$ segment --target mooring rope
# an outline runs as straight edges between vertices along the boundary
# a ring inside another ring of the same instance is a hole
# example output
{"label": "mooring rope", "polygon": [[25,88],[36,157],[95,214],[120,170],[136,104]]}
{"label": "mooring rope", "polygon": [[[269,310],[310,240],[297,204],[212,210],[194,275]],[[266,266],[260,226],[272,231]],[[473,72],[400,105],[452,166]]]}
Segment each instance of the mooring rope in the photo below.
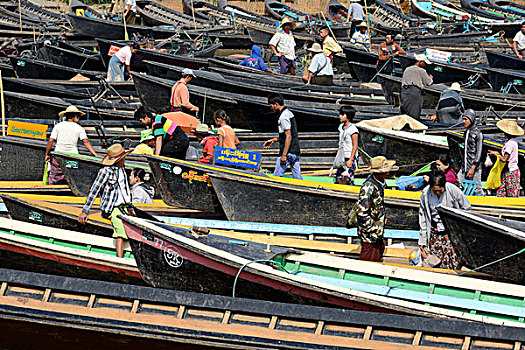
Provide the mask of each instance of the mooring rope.
{"label": "mooring rope", "polygon": [[246,263],[241,267],[235,277],[233,286],[232,297],[235,297],[235,293],[237,281],[240,274],[244,268],[253,263],[257,263],[266,262],[277,265],[283,270],[289,274],[293,274],[295,272],[291,272],[284,268],[281,263],[278,262],[273,260],[263,259],[259,259],[261,260],[253,260]]}
{"label": "mooring rope", "polygon": [[507,256],[494,261],[481,266],[476,268],[459,274],[461,276],[471,272],[477,271],[491,265],[498,263],[502,261],[518,255],[525,252],[525,248],[524,248],[519,251],[510,255]]}

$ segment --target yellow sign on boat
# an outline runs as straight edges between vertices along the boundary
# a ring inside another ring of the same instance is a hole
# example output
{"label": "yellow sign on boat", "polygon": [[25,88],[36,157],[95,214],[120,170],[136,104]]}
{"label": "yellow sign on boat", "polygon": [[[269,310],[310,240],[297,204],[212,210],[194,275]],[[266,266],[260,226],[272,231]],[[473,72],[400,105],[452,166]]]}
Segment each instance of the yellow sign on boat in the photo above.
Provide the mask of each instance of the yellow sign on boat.
{"label": "yellow sign on boat", "polygon": [[41,139],[45,140],[47,136],[46,134],[48,126],[47,125],[31,123],[15,121],[9,120],[7,130],[7,135],[14,136],[30,138]]}

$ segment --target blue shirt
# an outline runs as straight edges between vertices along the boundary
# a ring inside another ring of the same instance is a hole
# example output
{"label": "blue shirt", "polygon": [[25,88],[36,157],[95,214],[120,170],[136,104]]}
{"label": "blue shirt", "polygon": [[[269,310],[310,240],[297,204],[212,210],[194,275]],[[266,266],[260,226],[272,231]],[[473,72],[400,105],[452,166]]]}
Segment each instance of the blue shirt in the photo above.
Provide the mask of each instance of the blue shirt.
{"label": "blue shirt", "polygon": [[264,61],[261,56],[261,49],[258,45],[253,45],[252,48],[252,54],[241,62],[238,65],[243,66],[263,71],[268,71],[268,69],[265,64]]}

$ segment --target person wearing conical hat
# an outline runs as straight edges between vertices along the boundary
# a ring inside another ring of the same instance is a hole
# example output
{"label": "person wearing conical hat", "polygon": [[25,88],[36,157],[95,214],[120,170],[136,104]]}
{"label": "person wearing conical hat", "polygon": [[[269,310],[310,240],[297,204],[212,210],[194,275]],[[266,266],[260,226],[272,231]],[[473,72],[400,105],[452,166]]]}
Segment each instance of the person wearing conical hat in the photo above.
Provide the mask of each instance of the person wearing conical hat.
{"label": "person wearing conical hat", "polygon": [[116,240],[116,249],[118,257],[123,257],[124,251],[124,242],[127,238],[122,221],[117,216],[124,214],[123,209],[125,205],[131,203],[131,191],[129,186],[128,177],[124,168],[125,158],[132,150],[125,150],[121,144],[115,144],[107,148],[107,155],[103,158],[102,163],[103,166],[99,171],[96,178],[91,187],[82,210],[78,218],[78,222],[82,224],[86,224],[89,214],[89,212],[96,198],[100,193],[100,209],[104,218],[110,219],[114,230],[113,236]]}
{"label": "person wearing conical hat", "polygon": [[296,44],[292,32],[296,27],[296,23],[285,17],[282,21],[276,33],[274,34],[269,43],[270,48],[274,54],[279,57],[279,74],[287,74],[296,75],[296,68],[295,57],[296,59],[295,48]]}
{"label": "person wearing conical hat", "polygon": [[368,49],[370,47],[370,43],[369,36],[367,32],[367,27],[366,22],[362,22],[356,26],[358,30],[352,36],[350,42],[355,45]]}
{"label": "person wearing conical hat", "polygon": [[363,184],[360,191],[357,204],[357,230],[361,243],[360,259],[370,261],[381,261],[385,248],[385,244],[383,239],[386,216],[384,201],[384,190],[386,186],[386,180],[390,175],[390,173],[400,169],[395,164],[396,160],[388,160],[383,156],[376,156],[370,160],[370,166],[366,169],[371,173]]}
{"label": "person wearing conical hat", "polygon": [[437,105],[435,114],[429,118],[432,121],[436,121],[440,123],[449,124],[455,124],[461,121],[461,117],[465,111],[462,99],[459,92],[463,92],[459,83],[454,82],[451,86],[442,92]]}
{"label": "person wearing conical hat", "polygon": [[365,20],[365,12],[362,5],[360,4],[360,0],[350,0],[350,3],[348,15],[351,22],[350,34],[352,37],[355,32],[356,32],[356,28],[358,24],[359,24]]}
{"label": "person wearing conical hat", "polygon": [[320,44],[315,43],[307,50],[314,55],[308,68],[308,72],[307,85],[311,84],[316,85],[323,85],[328,86],[333,84],[333,68],[329,58],[324,54]]}
{"label": "person wearing conical hat", "polygon": [[518,166],[518,144],[516,140],[516,137],[524,135],[524,130],[513,120],[504,119],[497,122],[497,127],[505,134],[506,140],[501,152],[493,151],[489,151],[489,155],[498,157],[500,161],[506,164],[506,166],[502,172],[501,177],[501,185],[497,192],[497,197],[519,197],[520,189],[520,170]]}
{"label": "person wearing conical hat", "polygon": [[55,152],[61,152],[79,154],[77,146],[79,140],[83,141],[84,145],[93,156],[98,157],[89,140],[83,127],[78,124],[80,117],[85,115],[85,113],[81,111],[75,106],[72,105],[67,107],[67,109],[59,113],[59,117],[66,119],[53,127],[46,149],[45,156],[45,162],[51,162],[51,166],[49,174],[49,185],[67,184],[65,177],[55,158],[50,156],[50,152],[56,140]]}

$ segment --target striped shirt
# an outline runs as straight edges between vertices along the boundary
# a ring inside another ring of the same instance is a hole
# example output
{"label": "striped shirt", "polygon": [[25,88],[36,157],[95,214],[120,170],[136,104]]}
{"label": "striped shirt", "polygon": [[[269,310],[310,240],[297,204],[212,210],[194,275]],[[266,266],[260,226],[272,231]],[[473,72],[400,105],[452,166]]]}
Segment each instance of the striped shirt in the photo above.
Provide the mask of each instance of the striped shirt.
{"label": "striped shirt", "polygon": [[169,119],[160,115],[157,115],[152,123],[153,133],[154,136],[163,136],[163,142],[166,142],[172,139],[177,138],[175,139],[183,138],[187,139],[187,137],[183,130],[176,123]]}

